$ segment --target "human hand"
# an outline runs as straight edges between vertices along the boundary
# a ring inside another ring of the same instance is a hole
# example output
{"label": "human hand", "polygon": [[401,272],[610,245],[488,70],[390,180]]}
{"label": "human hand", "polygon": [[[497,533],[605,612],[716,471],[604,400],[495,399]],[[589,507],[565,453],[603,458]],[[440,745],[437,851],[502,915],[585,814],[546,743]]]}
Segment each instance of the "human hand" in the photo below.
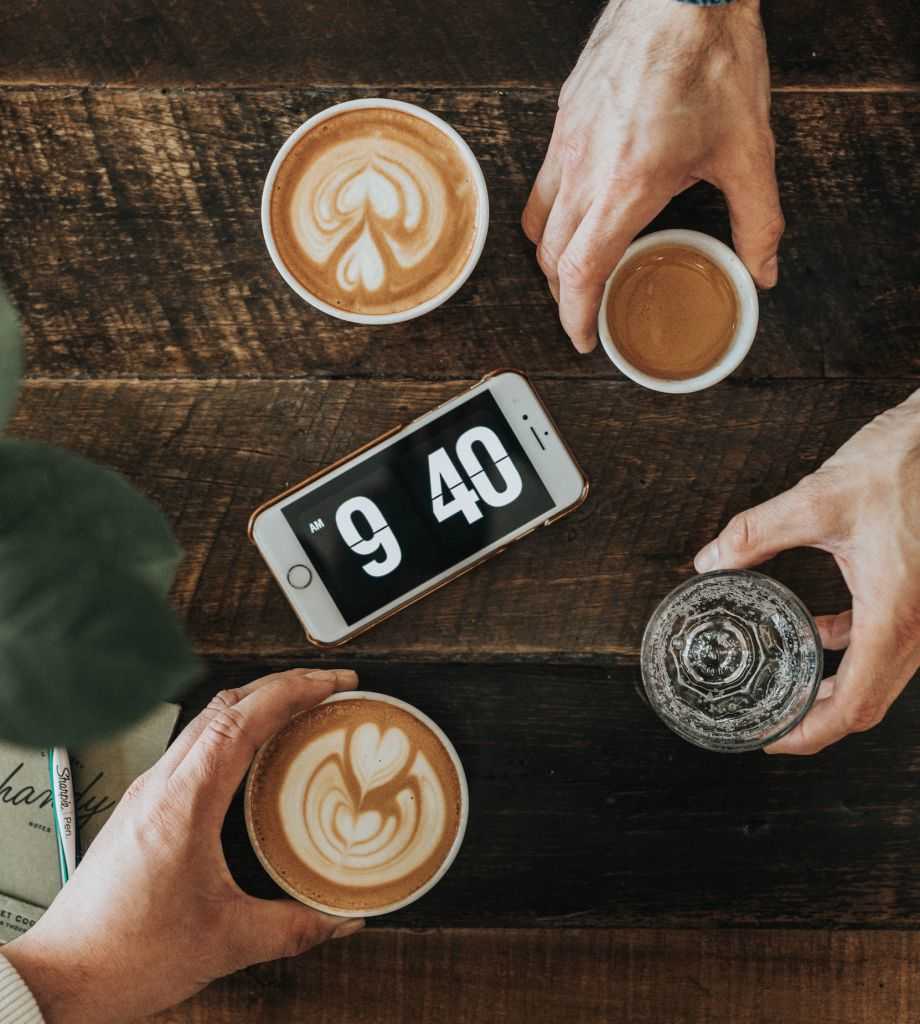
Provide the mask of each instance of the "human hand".
{"label": "human hand", "polygon": [[778,275],[777,249],[784,227],[774,169],[774,144],[769,122],[770,99],[769,68],[757,0],[738,0],[726,6],[703,7],[671,0],[611,0],[560,94],[558,111],[549,148],[522,216],[522,228],[537,248],[537,258],[559,307],[561,323],[579,352],[588,352],[596,346],[596,320],[605,282],[634,237],[679,193],[701,179],[721,188],[727,199],[735,248],[760,287],[773,287]]}
{"label": "human hand", "polygon": [[919,390],[905,402],[871,421],[815,472],[788,491],[733,518],[718,537],[697,554],[694,567],[700,572],[753,566],[792,546],[808,546],[831,552],[852,594],[852,608],[839,614],[818,617],[817,622],[825,649],[847,649],[835,677],[824,681],[817,701],[796,728],[767,749],[769,753],[814,754],[850,733],[870,729],[877,724],[920,666],[920,394]]}
{"label": "human hand", "polygon": [[362,920],[345,920],[317,912],[292,900],[260,900],[242,893],[232,878],[221,850],[220,831],[227,809],[259,746],[298,712],[308,709],[336,692],[356,687],[355,672],[290,670],[218,694],[205,711],[189,724],[157,763],[132,785],[51,907],[28,933],[2,949],[30,987],[48,1024],[103,1024],[153,1013],[189,997],[220,976],[258,962],[300,954],[319,942],[352,934],[363,926]]}

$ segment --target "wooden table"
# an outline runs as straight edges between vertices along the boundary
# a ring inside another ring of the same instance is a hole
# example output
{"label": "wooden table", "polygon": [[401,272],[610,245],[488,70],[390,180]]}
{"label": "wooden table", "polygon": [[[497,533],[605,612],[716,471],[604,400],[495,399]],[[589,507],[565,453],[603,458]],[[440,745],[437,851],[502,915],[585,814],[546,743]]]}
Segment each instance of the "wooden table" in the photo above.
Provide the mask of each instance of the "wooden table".
{"label": "wooden table", "polygon": [[[783,205],[788,219],[780,287],[763,298],[760,334],[747,363],[718,389],[682,398],[651,394],[623,380],[602,354],[574,355],[517,221],[551,129],[556,95],[596,12],[595,2],[356,0],[340,5],[257,0],[212,3],[142,0],[6,0],[0,19],[0,270],[26,320],[29,376],[13,431],[68,446],[122,471],[165,508],[187,552],[173,596],[212,672],[186,703],[190,715],[219,687],[302,662],[356,665],[366,686],[391,692],[427,710],[455,740],[471,780],[472,812],[467,841],[451,873],[427,898],[358,936],[295,961],[256,968],[216,985],[161,1021],[353,1021],[904,1022],[920,1019],[920,746],[920,688],[907,691],[880,727],[811,759],[709,756],[670,735],[635,695],[640,630],[656,601],[689,573],[692,553],[734,513],[793,484],[868,419],[917,388],[917,18],[909,0],[776,0],[766,3]],[[265,498],[406,417],[423,412],[497,365],[528,369],[594,481],[591,499],[576,515],[530,539],[334,656],[314,654],[244,533],[248,513]],[[481,266],[449,305],[414,323],[374,330],[327,320],[301,303],[274,272],[261,241],[257,209],[263,177],[283,137],[313,111],[347,97],[381,94],[417,101],[448,118],[481,158],[494,216]],[[827,557],[795,551],[769,567],[820,613],[845,608],[846,589]],[[702,186],[674,201],[655,226],[688,226],[728,237],[722,197]],[[255,892],[271,891],[253,862],[236,807],[226,825],[227,850],[240,881]]]}

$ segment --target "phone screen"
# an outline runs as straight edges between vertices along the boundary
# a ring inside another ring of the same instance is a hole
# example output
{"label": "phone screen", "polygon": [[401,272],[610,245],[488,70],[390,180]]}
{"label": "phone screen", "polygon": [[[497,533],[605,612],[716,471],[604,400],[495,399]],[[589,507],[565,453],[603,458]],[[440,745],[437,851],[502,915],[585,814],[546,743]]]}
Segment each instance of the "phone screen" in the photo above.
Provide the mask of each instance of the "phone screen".
{"label": "phone screen", "polygon": [[481,392],[282,508],[284,515],[346,621],[350,626],[553,508],[552,498],[489,390]]}

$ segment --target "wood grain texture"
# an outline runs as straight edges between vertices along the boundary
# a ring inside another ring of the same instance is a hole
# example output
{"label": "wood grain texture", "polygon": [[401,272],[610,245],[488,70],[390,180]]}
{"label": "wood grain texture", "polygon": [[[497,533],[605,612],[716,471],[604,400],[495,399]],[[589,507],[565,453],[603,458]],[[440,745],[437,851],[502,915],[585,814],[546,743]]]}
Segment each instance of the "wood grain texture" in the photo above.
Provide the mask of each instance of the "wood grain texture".
{"label": "wood grain texture", "polygon": [[920,953],[920,936],[892,932],[723,931],[531,930],[410,932],[390,929],[367,931],[345,942],[333,943],[296,960],[253,968],[213,985],[194,1000],[152,1019],[165,1024],[286,1024],[308,1020],[314,1024],[483,1024],[663,1024],[771,1024],[806,1021],[815,1024],[906,1024],[920,1016],[920,995],[916,967]]}
{"label": "wood grain texture", "polygon": [[[594,485],[587,504],[569,518],[537,532],[492,561],[350,644],[350,655],[482,659],[495,655],[578,658],[635,655],[647,617],[660,598],[689,573],[692,556],[734,513],[777,494],[814,468],[867,420],[913,392],[914,382],[791,382],[729,383],[692,396],[659,395],[625,382],[544,381],[539,388]],[[355,381],[297,382],[43,382],[26,386],[12,432],[70,447],[124,472],[166,510],[187,553],[174,594],[201,650],[213,653],[302,655],[306,645],[297,621],[245,534],[249,513],[263,501],[400,422],[406,422],[463,390],[469,382]],[[839,611],[848,605],[845,587],[828,556],[798,550],[775,560],[770,570],[793,587],[815,612]]]}
{"label": "wood grain texture", "polygon": [[[101,90],[30,90],[0,89],[0,236],[0,270],[21,310],[28,335],[28,371],[35,376],[160,378],[352,376],[436,379],[481,374],[499,365],[517,365],[537,375],[616,379],[618,373],[601,351],[579,358],[570,347],[518,219],[551,132],[555,96],[550,90],[461,91],[397,90],[397,94],[432,108],[459,128],[481,159],[493,201],[490,236],[478,270],[453,300],[426,317],[404,325],[375,329],[334,321],[301,302],[274,271],[262,242],[257,214],[263,177],[280,142],[307,115],[352,93],[329,91],[173,93]],[[919,99],[907,94],[779,94],[774,105],[783,198],[788,223],[780,287],[763,297],[759,338],[736,377],[905,376],[920,374],[916,291],[920,273],[913,204],[920,177],[914,121]],[[677,198],[653,226],[698,228],[728,239],[723,198],[712,188],[700,186]]]}
{"label": "wood grain texture", "polygon": [[[813,758],[713,754],[697,749],[669,732],[638,697],[636,667],[484,664],[416,664],[394,660],[359,664],[360,686],[400,697],[429,714],[455,743],[470,785],[470,818],[464,846],[444,879],[419,901],[386,918],[387,925],[432,927],[537,926],[766,927],[771,926],[920,928],[920,873],[915,869],[920,825],[916,796],[920,783],[920,687],[908,688],[877,729],[851,738]],[[238,799],[224,827],[224,844],[231,870],[245,889],[263,897],[279,894],[251,852]],[[210,678],[185,701],[190,714],[222,687],[238,685],[293,663],[287,658],[247,661],[213,660]],[[346,653],[335,664],[352,664]],[[309,655],[293,662],[310,665]]]}
{"label": "wood grain texture", "polygon": [[[141,0],[6,0],[0,26],[0,80],[37,83],[158,85],[167,84],[391,84],[395,82],[462,85],[561,83],[570,70],[602,4],[596,0],[514,0],[427,4],[419,0],[353,0],[338,4],[303,4],[288,0],[241,0],[195,4]],[[839,0],[831,6],[820,0],[774,0],[763,5],[775,81],[784,84],[896,83],[916,80],[918,38],[910,0]]]}

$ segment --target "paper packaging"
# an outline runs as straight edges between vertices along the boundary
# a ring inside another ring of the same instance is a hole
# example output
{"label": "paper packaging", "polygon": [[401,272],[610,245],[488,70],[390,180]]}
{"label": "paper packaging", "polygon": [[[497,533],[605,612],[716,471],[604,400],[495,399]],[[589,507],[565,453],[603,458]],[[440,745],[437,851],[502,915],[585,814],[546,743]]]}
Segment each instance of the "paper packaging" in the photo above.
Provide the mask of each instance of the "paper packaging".
{"label": "paper packaging", "polygon": [[[0,945],[27,930],[48,906],[61,887],[50,796],[47,751],[0,743]],[[169,743],[180,709],[174,704],[161,704],[145,719],[113,738],[79,751],[70,751],[75,784],[80,855],[97,834],[132,781],[157,761]]]}

